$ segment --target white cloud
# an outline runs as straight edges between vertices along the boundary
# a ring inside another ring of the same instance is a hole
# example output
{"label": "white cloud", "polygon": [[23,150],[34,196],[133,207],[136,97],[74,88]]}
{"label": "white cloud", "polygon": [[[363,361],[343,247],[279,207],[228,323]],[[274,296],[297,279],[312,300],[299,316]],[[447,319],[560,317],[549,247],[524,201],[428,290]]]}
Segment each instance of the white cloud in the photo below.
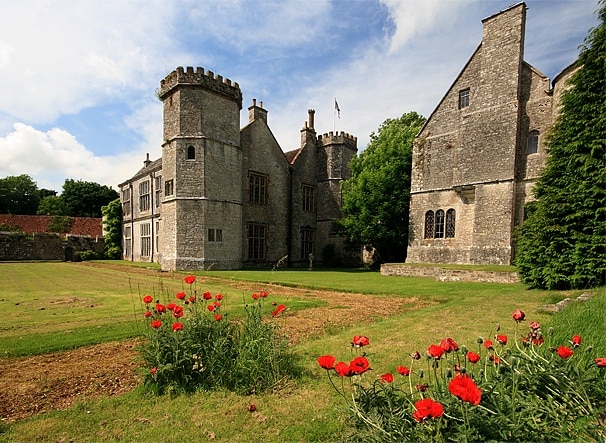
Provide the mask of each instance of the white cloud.
{"label": "white cloud", "polygon": [[70,134],[64,130],[56,128],[43,132],[22,123],[16,123],[12,131],[4,137],[0,137],[0,154],[4,160],[0,165],[0,177],[15,175],[28,174],[37,182],[39,188],[53,189],[60,192],[65,179],[69,178],[77,180],[90,181],[115,187],[119,183],[134,174],[138,165],[142,166],[143,154],[139,151],[126,153],[116,156],[101,157],[88,150],[82,145]]}

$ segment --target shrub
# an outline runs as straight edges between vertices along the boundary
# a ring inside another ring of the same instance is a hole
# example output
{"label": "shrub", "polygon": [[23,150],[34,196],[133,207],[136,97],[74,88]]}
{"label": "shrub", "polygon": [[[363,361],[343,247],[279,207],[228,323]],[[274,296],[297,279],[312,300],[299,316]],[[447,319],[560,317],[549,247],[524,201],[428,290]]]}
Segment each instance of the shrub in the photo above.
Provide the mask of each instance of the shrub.
{"label": "shrub", "polygon": [[[582,358],[582,354],[593,350],[576,334],[565,343],[554,341],[550,332],[545,337],[538,322],[530,322],[527,334],[520,334],[520,324],[524,319],[524,313],[516,309],[513,337],[508,337],[497,328],[495,336],[485,340],[479,337],[473,350],[458,345],[451,337],[429,346],[424,358],[419,351],[413,353],[407,366],[396,366],[393,371],[371,378],[366,354],[359,355],[348,364],[328,355],[318,357],[318,363],[327,373],[331,384],[348,404],[356,430],[350,440],[367,441],[529,441],[537,442],[564,441],[602,441],[606,436],[603,420],[606,409],[606,358]],[[358,354],[370,343],[368,339],[363,343],[354,336],[351,351]],[[333,372],[341,384],[335,384]]]}
{"label": "shrub", "polygon": [[[229,320],[229,313],[223,313],[225,301],[223,295],[204,292],[200,297],[195,289],[195,276],[187,276],[184,281],[189,285],[189,294],[182,292],[177,293],[175,302],[163,304],[148,294],[142,298],[145,308],[144,315],[147,327],[146,340],[140,349],[146,368],[145,385],[155,394],[186,392],[223,388],[242,394],[250,394],[280,387],[284,382],[300,375],[300,369],[286,341],[281,338],[277,326],[271,321],[266,321],[262,318],[263,304],[268,296],[266,292],[252,295],[252,303],[246,304],[243,320]],[[281,304],[273,313],[273,318],[283,314],[285,307]]]}

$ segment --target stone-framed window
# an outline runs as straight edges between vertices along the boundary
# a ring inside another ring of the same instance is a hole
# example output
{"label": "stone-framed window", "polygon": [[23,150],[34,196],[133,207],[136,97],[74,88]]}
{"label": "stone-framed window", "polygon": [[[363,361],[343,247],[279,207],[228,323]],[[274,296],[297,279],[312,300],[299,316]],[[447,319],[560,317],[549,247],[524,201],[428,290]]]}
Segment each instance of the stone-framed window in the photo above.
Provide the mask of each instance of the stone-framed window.
{"label": "stone-framed window", "polygon": [[172,180],[169,180],[165,181],[164,186],[165,190],[164,193],[165,197],[172,196],[174,193],[174,180],[170,179]]}
{"label": "stone-framed window", "polygon": [[150,211],[150,182],[151,181],[147,180],[139,183],[139,209],[141,212]]}
{"label": "stone-framed window", "polygon": [[538,152],[539,132],[538,130],[534,130],[530,131],[527,137],[527,146],[526,153],[529,154],[534,154]]}
{"label": "stone-framed window", "polygon": [[125,258],[126,257],[130,257],[132,253],[132,230],[131,226],[125,226],[124,229],[123,249]]}
{"label": "stone-framed window", "polygon": [[151,254],[151,223],[144,223],[140,225],[141,254],[142,257],[149,257]]}
{"label": "stone-framed window", "polygon": [[467,88],[466,89],[460,90],[458,96],[458,109],[462,109],[469,106],[470,104],[470,90],[471,89]]}
{"label": "stone-framed window", "polygon": [[248,259],[255,260],[262,260],[266,258],[267,233],[267,229],[266,225],[254,224],[248,224]]}
{"label": "stone-framed window", "polygon": [[445,237],[448,238],[454,238],[455,236],[455,231],[456,211],[451,208],[446,211],[445,233]]}
{"label": "stone-framed window", "polygon": [[310,254],[313,254],[314,250],[314,230],[310,228],[301,228],[300,232],[301,238],[301,254],[300,258],[303,260],[308,260]]}
{"label": "stone-framed window", "polygon": [[442,208],[435,211],[430,210],[425,213],[424,232],[424,239],[430,239],[453,238],[455,237],[456,216],[456,211],[451,208],[445,212]]}
{"label": "stone-framed window", "polygon": [[187,147],[187,159],[190,160],[195,160],[196,156],[195,147],[190,145],[190,146]]}
{"label": "stone-framed window", "polygon": [[162,177],[160,176],[156,176],[155,179],[155,206],[156,208],[160,207],[161,202],[162,188]]}
{"label": "stone-framed window", "polygon": [[316,210],[316,188],[308,185],[302,185],[302,208],[304,211],[313,212]]}
{"label": "stone-framed window", "polygon": [[208,230],[208,235],[207,237],[209,242],[215,242],[219,243],[223,242],[223,238],[222,229],[210,228]]}
{"label": "stone-framed window", "polygon": [[249,173],[249,202],[252,204],[266,205],[267,189],[267,184],[268,180],[267,176],[253,173]]}
{"label": "stone-framed window", "polygon": [[157,221],[155,223],[155,251],[158,252],[159,252],[159,239],[160,223],[161,222]]}
{"label": "stone-framed window", "polygon": [[122,190],[122,209],[123,215],[130,215],[131,211],[131,188],[127,188]]}
{"label": "stone-framed window", "polygon": [[434,212],[430,210],[426,212],[425,216],[424,233],[424,237],[425,239],[429,239],[434,238],[434,234],[435,216]]}
{"label": "stone-framed window", "polygon": [[444,210],[440,209],[436,211],[435,216],[435,227],[434,238],[444,238],[445,219],[445,215]]}

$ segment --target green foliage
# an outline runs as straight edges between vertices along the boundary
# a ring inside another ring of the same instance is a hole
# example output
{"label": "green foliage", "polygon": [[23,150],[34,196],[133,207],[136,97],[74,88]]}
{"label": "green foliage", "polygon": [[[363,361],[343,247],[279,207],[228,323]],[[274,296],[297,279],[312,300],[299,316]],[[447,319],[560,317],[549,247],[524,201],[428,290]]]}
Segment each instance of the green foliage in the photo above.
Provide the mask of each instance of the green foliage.
{"label": "green foliage", "polygon": [[66,179],[63,186],[63,191],[61,195],[69,210],[69,215],[76,217],[98,217],[102,217],[101,208],[119,197],[118,193],[110,187],[96,183],[70,179]]}
{"label": "green foliage", "polygon": [[[245,314],[242,320],[228,320],[228,314],[222,314],[223,295],[212,297],[208,291],[200,297],[194,289],[194,283],[190,283],[191,296],[182,292],[177,294],[175,303],[162,304],[151,300],[151,296],[143,297],[148,328],[147,341],[140,347],[147,371],[145,384],[155,394],[189,392],[222,388],[242,394],[251,394],[271,390],[281,386],[286,381],[300,375],[300,370],[286,341],[281,338],[274,323],[264,321],[262,314],[263,297],[254,296],[255,302],[245,305]],[[274,317],[282,313],[274,310]]]}
{"label": "green foliage", "polygon": [[104,241],[105,255],[111,259],[120,259],[122,256],[122,212],[120,200],[119,198],[112,201],[107,205],[102,207],[103,221],[105,233]]}
{"label": "green foliage", "polygon": [[62,233],[66,233],[70,231],[74,221],[73,217],[65,216],[53,216],[50,221],[47,227],[47,232]]}
{"label": "green foliage", "polygon": [[22,232],[22,229],[18,226],[10,225],[6,223],[0,223],[0,232]]}
{"label": "green foliage", "polygon": [[548,139],[549,156],[544,170],[533,192],[537,200],[530,207],[528,218],[518,231],[516,264],[523,282],[532,287],[553,289],[582,288],[606,284],[606,170],[604,162],[606,155],[606,78],[604,71],[606,64],[606,2],[602,0],[599,13],[600,24],[589,33],[579,58],[580,69],[571,77],[571,88],[564,93],[562,99],[562,111]]}
{"label": "green foliage", "polygon": [[0,180],[0,214],[35,215],[40,201],[40,197],[37,185],[29,175],[23,174],[19,176],[9,176]]}
{"label": "green foliage", "polygon": [[343,201],[343,218],[336,222],[337,230],[348,238],[351,243],[359,245],[373,245],[378,251],[384,261],[401,261],[405,258],[408,240],[409,202],[413,141],[426,119],[415,112],[410,112],[397,119],[386,119],[376,133],[371,133],[369,146],[351,162],[352,177],[342,183]]}
{"label": "green foliage", "polygon": [[68,209],[62,197],[60,196],[44,196],[40,201],[37,211],[37,215],[45,215],[64,216],[68,215]]}

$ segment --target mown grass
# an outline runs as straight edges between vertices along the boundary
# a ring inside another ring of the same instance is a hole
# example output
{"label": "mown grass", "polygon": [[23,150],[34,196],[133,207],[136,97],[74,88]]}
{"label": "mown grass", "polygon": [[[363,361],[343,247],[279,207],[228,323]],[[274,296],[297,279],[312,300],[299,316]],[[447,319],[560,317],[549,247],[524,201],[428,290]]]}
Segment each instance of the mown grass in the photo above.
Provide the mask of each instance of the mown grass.
{"label": "mown grass", "polygon": [[[527,312],[527,320],[538,320],[547,327],[551,324],[566,337],[574,333],[582,335],[586,343],[595,340],[595,351],[606,357],[606,344],[603,337],[606,294],[603,287],[592,291],[594,297],[588,302],[577,304],[554,316],[536,311],[542,304],[556,302],[566,297],[576,298],[582,291],[567,292],[527,290],[523,286],[482,283],[442,283],[427,279],[381,276],[377,272],[328,270],[304,271],[282,270],[278,271],[202,272],[196,275],[209,278],[203,289],[242,297],[241,290],[233,289],[223,278],[391,296],[419,300],[417,308],[353,327],[332,330],[298,344],[294,351],[305,365],[305,375],[280,392],[251,396],[240,396],[226,392],[201,392],[187,396],[153,398],[138,390],[122,396],[83,402],[65,411],[58,411],[2,426],[0,441],[163,441],[196,442],[209,440],[234,442],[345,441],[350,430],[346,420],[347,413],[316,362],[318,355],[332,354],[347,362],[350,357],[349,343],[353,335],[367,335],[372,342],[367,351],[375,375],[394,370],[395,366],[407,363],[409,352],[426,350],[428,345],[448,336],[471,347],[479,336],[488,337],[494,335],[497,324],[501,324],[501,333],[513,334],[514,326],[510,313],[517,307]],[[26,312],[9,321],[12,328],[0,330],[0,337],[3,349],[6,337],[19,335],[27,342],[28,330],[36,330],[38,342],[59,333],[71,347],[78,344],[65,331],[88,327],[83,325],[87,318],[77,310],[82,309],[105,328],[122,316],[137,323],[135,293],[159,285],[158,278],[74,264],[28,264],[8,269],[3,263],[0,267],[0,307],[8,318],[13,309],[34,310],[44,300],[86,294],[100,309],[70,306],[57,307],[54,315],[47,309],[33,314]],[[173,290],[181,287],[180,278],[161,283]],[[24,301],[29,298],[33,304],[24,309],[15,304],[16,299]],[[251,403],[257,404],[257,412],[251,415],[246,408]],[[280,298],[279,285],[271,295]],[[305,300],[302,296],[300,309],[306,309]],[[62,317],[63,321],[54,321],[54,316]]]}

